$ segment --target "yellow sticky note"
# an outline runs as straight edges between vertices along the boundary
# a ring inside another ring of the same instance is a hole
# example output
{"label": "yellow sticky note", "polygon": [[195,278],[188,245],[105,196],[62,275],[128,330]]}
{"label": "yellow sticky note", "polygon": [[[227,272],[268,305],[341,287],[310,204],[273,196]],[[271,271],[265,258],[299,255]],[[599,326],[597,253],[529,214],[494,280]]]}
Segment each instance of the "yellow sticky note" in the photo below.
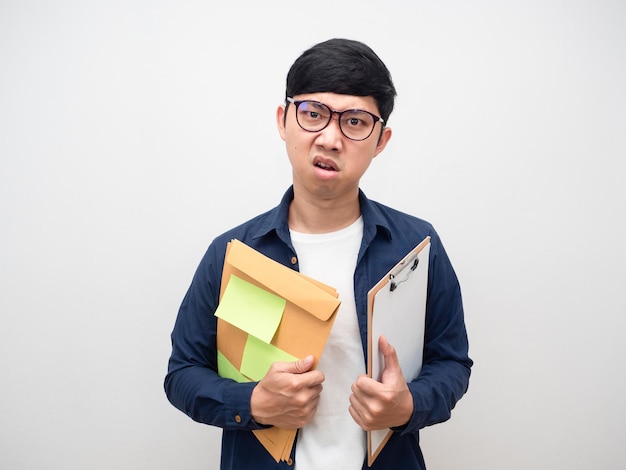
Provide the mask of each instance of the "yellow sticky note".
{"label": "yellow sticky note", "polygon": [[272,293],[258,287],[232,274],[215,313],[215,315],[242,330],[264,341],[270,343],[280,323],[286,304],[286,300]]}
{"label": "yellow sticky note", "polygon": [[262,379],[269,369],[272,363],[279,361],[286,362],[298,361],[298,358],[270,344],[264,342],[250,335],[249,334],[244,351],[240,371],[254,381],[258,381]]}
{"label": "yellow sticky note", "polygon": [[236,381],[240,383],[248,382],[252,381],[244,375],[238,370],[235,367],[218,349],[218,372],[220,376],[225,378],[229,378]]}

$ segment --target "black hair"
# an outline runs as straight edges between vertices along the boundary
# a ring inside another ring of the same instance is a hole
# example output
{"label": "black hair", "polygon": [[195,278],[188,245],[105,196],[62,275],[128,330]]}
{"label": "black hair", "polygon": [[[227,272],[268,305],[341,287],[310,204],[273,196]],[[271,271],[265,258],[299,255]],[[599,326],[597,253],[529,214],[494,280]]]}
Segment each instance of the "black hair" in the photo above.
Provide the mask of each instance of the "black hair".
{"label": "black hair", "polygon": [[286,98],[305,93],[328,92],[358,96],[371,96],[375,100],[382,118],[387,121],[393,109],[396,91],[389,71],[383,62],[370,47],[359,41],[339,38],[335,38],[317,44],[302,53],[293,64],[288,73],[286,83]]}

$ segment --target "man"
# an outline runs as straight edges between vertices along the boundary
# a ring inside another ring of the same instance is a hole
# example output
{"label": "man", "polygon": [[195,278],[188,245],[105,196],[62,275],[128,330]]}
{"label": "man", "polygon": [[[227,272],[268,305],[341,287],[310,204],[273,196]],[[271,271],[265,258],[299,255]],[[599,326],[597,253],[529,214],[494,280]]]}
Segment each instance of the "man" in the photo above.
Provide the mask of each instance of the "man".
{"label": "man", "polygon": [[[366,430],[392,428],[394,433],[373,464],[373,469],[425,469],[419,445],[419,429],[448,419],[452,408],[467,390],[471,367],[459,283],[437,234],[429,223],[369,200],[358,186],[371,161],[384,150],[393,132],[386,124],[393,108],[396,92],[387,67],[369,47],[357,41],[334,39],[313,46],[299,57],[288,72],[285,103],[279,106],[275,118],[292,167],[293,183],[277,207],[217,237],[208,248],[180,308],[172,336],[173,347],[164,388],[171,403],[195,420],[223,428],[221,467],[225,469],[366,469]],[[294,363],[276,362],[260,382],[238,383],[217,375],[216,320],[214,313],[217,308],[226,244],[236,238],[272,259],[336,288],[342,303],[317,369],[312,370],[313,358],[308,356]],[[367,345],[367,291],[427,235],[431,237],[428,292],[422,371],[412,383],[406,384],[393,347],[382,336],[378,344],[386,362],[381,383],[365,376]],[[270,426],[299,430],[290,461],[277,463],[250,432]]]}

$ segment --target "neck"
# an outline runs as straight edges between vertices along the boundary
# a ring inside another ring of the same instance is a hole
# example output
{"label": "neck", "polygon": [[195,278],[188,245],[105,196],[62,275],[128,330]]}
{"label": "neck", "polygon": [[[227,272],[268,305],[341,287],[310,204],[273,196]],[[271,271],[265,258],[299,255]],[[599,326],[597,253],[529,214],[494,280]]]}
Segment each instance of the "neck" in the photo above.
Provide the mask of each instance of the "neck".
{"label": "neck", "polygon": [[358,197],[358,190],[354,195],[340,199],[318,199],[310,198],[298,193],[294,187],[294,198],[289,208],[288,223],[289,227],[296,231],[304,233],[327,233],[343,229],[349,226],[357,220],[360,216],[360,207]]}

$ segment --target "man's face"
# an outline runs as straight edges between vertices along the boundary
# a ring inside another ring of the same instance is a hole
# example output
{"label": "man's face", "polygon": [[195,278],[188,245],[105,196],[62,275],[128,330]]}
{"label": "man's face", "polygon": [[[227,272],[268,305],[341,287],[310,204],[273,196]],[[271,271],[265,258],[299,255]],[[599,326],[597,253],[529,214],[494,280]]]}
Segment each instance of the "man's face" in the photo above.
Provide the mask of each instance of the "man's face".
{"label": "man's face", "polygon": [[[329,125],[320,131],[310,132],[302,129],[296,119],[296,105],[290,104],[285,118],[285,106],[281,105],[277,111],[277,123],[279,132],[286,145],[288,156],[292,166],[294,189],[298,193],[319,199],[335,199],[344,197],[351,198],[358,192],[359,182],[372,161],[385,147],[391,136],[391,129],[386,127],[381,131],[381,123],[377,122],[371,135],[365,140],[357,141],[347,138],[340,130],[338,116],[334,114]],[[325,92],[296,95],[295,100],[313,100],[323,103],[333,110],[340,111],[351,109],[360,109],[379,116],[379,111],[374,98],[338,94]]]}

